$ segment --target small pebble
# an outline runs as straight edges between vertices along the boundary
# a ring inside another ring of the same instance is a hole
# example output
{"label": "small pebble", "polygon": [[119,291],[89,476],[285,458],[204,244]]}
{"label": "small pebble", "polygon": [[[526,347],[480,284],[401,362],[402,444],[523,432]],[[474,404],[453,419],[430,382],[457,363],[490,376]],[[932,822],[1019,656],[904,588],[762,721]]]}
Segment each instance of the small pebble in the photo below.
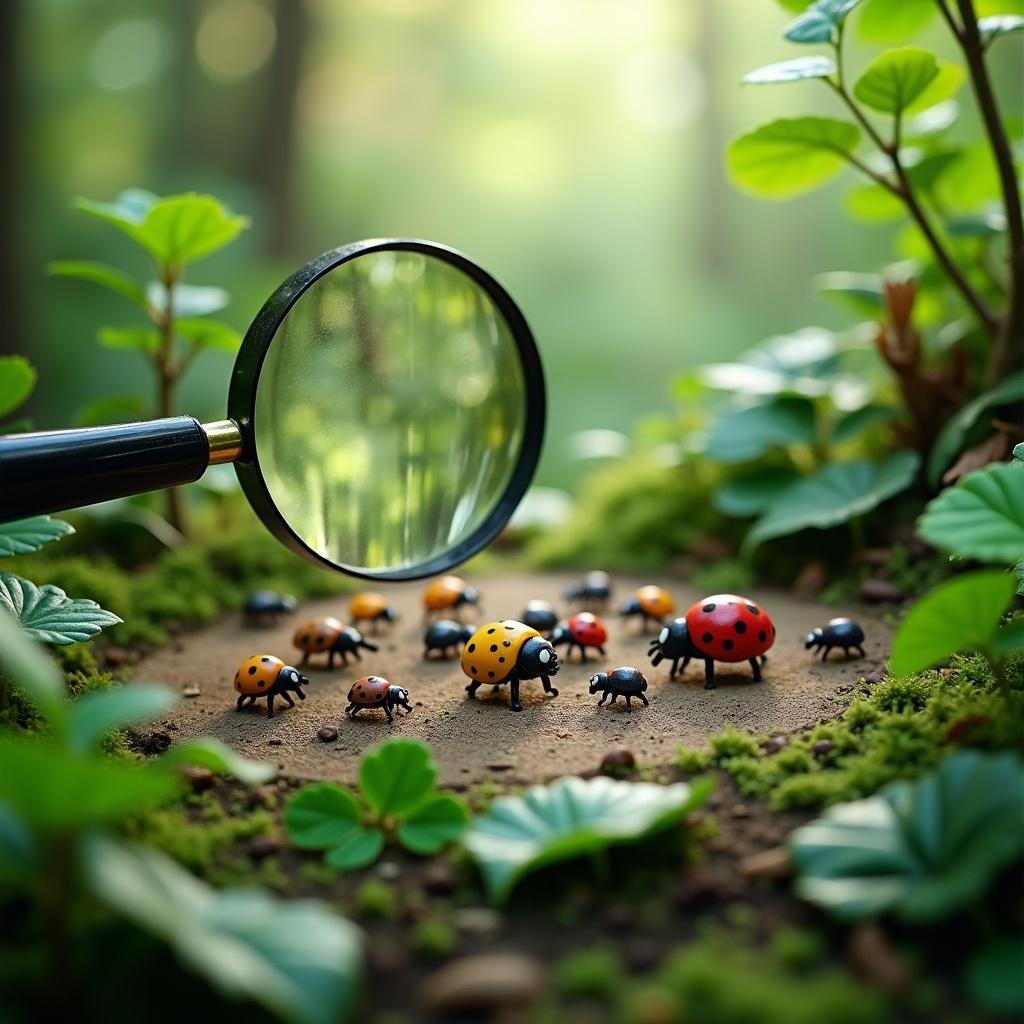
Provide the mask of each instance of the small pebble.
{"label": "small pebble", "polygon": [[257,861],[262,860],[279,852],[282,847],[282,841],[275,835],[261,835],[253,838],[248,844],[245,851],[249,858]]}
{"label": "small pebble", "polygon": [[458,877],[454,869],[447,863],[443,861],[435,861],[428,864],[422,875],[422,886],[428,893],[441,896],[451,894],[458,886]]}
{"label": "small pebble", "polygon": [[337,728],[327,725],[323,725],[318,731],[317,735],[320,741],[327,743],[333,742],[337,740],[339,734]]}
{"label": "small pebble", "polygon": [[603,773],[613,773],[618,770],[634,768],[636,764],[635,755],[628,747],[621,745],[608,751],[602,759],[599,770]]}
{"label": "small pebble", "polygon": [[193,698],[201,696],[201,689],[196,685],[190,685],[184,687],[182,690],[182,696],[186,698]]}
{"label": "small pebble", "polygon": [[273,738],[268,741],[268,746],[281,746],[283,742],[280,738]]}
{"label": "small pebble", "polygon": [[763,750],[768,754],[774,754],[779,752],[786,748],[788,744],[788,737],[780,735],[768,738],[763,745]]}
{"label": "small pebble", "polygon": [[467,1015],[486,1019],[500,1012],[527,1006],[543,993],[545,986],[545,973],[537,960],[520,954],[502,953],[466,957],[447,964],[427,977],[420,988],[420,1003],[428,1014],[439,1017]]}
{"label": "small pebble", "polygon": [[386,881],[393,881],[400,877],[401,873],[401,868],[396,862],[390,861],[383,861],[376,867],[376,874]]}
{"label": "small pebble", "polygon": [[560,731],[556,733],[557,738],[564,739],[570,737],[571,733],[567,731]]}
{"label": "small pebble", "polygon": [[750,810],[745,804],[737,803],[730,810],[731,817],[738,819],[750,818],[751,814]]}
{"label": "small pebble", "polygon": [[814,743],[811,749],[813,753],[816,757],[824,756],[830,753],[834,748],[834,744],[831,740],[823,739]]}

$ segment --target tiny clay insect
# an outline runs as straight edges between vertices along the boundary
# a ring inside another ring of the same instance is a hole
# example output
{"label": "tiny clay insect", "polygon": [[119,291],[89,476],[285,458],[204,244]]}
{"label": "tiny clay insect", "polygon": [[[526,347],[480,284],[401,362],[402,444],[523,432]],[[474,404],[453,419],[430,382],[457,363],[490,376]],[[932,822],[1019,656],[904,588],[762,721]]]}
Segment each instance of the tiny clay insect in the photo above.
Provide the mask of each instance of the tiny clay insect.
{"label": "tiny clay insect", "polygon": [[432,582],[423,593],[423,601],[426,617],[430,618],[444,613],[455,614],[465,605],[476,605],[479,601],[479,595],[476,589],[468,585],[459,577],[452,575],[446,575]]}
{"label": "tiny clay insect", "polygon": [[662,660],[672,660],[672,665],[669,678],[674,679],[678,671],[685,670],[692,657],[702,657],[691,641],[685,617],[678,617],[663,626],[657,637],[651,640],[648,655],[651,659],[653,666],[657,666]]}
{"label": "tiny clay insect", "polygon": [[859,657],[865,657],[862,645],[866,636],[859,624],[847,617],[838,617],[830,620],[824,628],[818,626],[808,634],[805,640],[805,649],[822,650],[821,660],[825,661],[833,648],[843,648],[845,655],[849,657],[850,648],[856,648]]}
{"label": "tiny clay insect", "polygon": [[542,634],[548,634],[554,629],[558,621],[556,612],[550,602],[538,599],[529,601],[521,616],[520,620],[529,627],[536,630]]}
{"label": "tiny clay insect", "polygon": [[508,682],[510,686],[511,707],[514,712],[523,710],[519,695],[520,680],[540,678],[546,693],[553,697],[558,695],[558,690],[550,686],[550,676],[557,674],[559,667],[558,658],[551,644],[535,630],[516,620],[505,620],[490,623],[477,630],[464,647],[461,658],[461,669],[472,681],[465,689],[471,698],[481,685],[491,684],[497,687]]}
{"label": "tiny clay insect", "polygon": [[234,688],[239,694],[235,710],[241,710],[245,703],[253,704],[258,698],[265,697],[267,701],[267,718],[274,717],[274,697],[279,696],[291,707],[296,706],[289,693],[294,693],[302,700],[306,699],[301,687],[309,683],[309,679],[292,666],[287,665],[280,659],[270,655],[255,655],[243,662],[234,676]]}
{"label": "tiny clay insect", "polygon": [[458,647],[468,641],[477,628],[472,625],[465,625],[457,621],[449,619],[442,619],[429,625],[424,633],[424,657],[428,659],[431,651],[436,650],[441,652],[442,659],[446,659]]}
{"label": "tiny clay insect", "polygon": [[651,585],[638,588],[635,597],[623,603],[619,609],[619,615],[625,618],[632,617],[642,617],[643,629],[645,633],[650,623],[660,626],[666,618],[674,612],[675,608],[673,599],[663,588]]}
{"label": "tiny clay insect", "polygon": [[349,610],[353,625],[357,627],[364,621],[372,623],[375,632],[380,621],[392,623],[398,618],[397,611],[393,605],[389,605],[381,594],[374,592],[362,592],[355,595],[350,601]]}
{"label": "tiny clay insect", "polygon": [[649,702],[644,693],[648,685],[647,680],[640,671],[633,667],[625,666],[615,669],[610,673],[600,672],[590,678],[589,694],[604,693],[597,706],[602,706],[610,695],[612,705],[620,695],[625,698],[627,712],[631,712],[631,702],[633,697],[638,698],[647,707]]}
{"label": "tiny clay insect", "polygon": [[384,710],[389,723],[393,722],[392,709],[404,708],[407,715],[413,710],[408,701],[410,692],[405,688],[391,684],[386,678],[371,675],[355,681],[349,691],[348,696],[349,704],[345,712],[354,718],[360,710],[380,708]]}
{"label": "tiny clay insect", "polygon": [[705,689],[714,689],[714,661],[733,663],[749,661],[755,682],[762,680],[759,661],[773,644],[775,637],[775,627],[765,611],[750,600],[741,596],[729,594],[720,594],[704,598],[691,606],[686,615],[686,624],[695,657],[703,658],[705,666]]}
{"label": "tiny clay insect", "polygon": [[601,656],[605,655],[603,644],[607,641],[607,630],[599,618],[592,613],[582,612],[570,618],[566,623],[558,625],[550,635],[550,641],[554,648],[567,643],[566,655],[567,661],[575,647],[579,649],[581,664],[587,661],[587,647],[596,649]]}
{"label": "tiny clay insect", "polygon": [[249,626],[258,627],[271,625],[277,622],[282,616],[293,613],[297,607],[297,603],[294,597],[267,590],[258,590],[250,593],[247,598],[243,608],[243,612],[246,622]]}
{"label": "tiny clay insect", "polygon": [[595,608],[602,611],[606,606],[611,596],[611,581],[607,572],[595,570],[587,573],[583,581],[573,584],[565,590],[564,596],[567,601],[580,604],[587,608]]}
{"label": "tiny clay insect", "polygon": [[343,664],[348,665],[348,655],[353,654],[357,660],[361,660],[360,647],[374,652],[379,650],[377,645],[365,639],[360,631],[353,626],[346,626],[333,617],[306,622],[296,630],[293,639],[294,646],[304,652],[301,664],[307,664],[311,655],[327,652],[327,669],[333,669],[336,655],[340,656]]}

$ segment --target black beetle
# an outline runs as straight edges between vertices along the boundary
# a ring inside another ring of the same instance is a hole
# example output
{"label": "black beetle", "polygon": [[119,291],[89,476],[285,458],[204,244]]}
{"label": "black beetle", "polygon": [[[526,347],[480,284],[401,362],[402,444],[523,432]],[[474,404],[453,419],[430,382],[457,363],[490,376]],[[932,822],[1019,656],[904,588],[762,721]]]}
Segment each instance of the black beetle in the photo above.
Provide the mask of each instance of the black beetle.
{"label": "black beetle", "polygon": [[587,607],[595,607],[600,610],[605,608],[611,596],[611,581],[607,572],[601,571],[592,571],[587,573],[583,581],[572,585],[564,591],[564,596],[568,602],[577,602]]}
{"label": "black beetle", "polygon": [[458,647],[466,643],[476,631],[475,625],[464,625],[454,620],[448,619],[442,619],[429,625],[424,634],[424,657],[428,658],[432,650],[439,650],[443,658],[447,658]]}
{"label": "black beetle", "polygon": [[704,657],[692,643],[687,626],[685,617],[679,617],[663,626],[657,637],[651,641],[648,653],[654,667],[664,660],[672,660],[673,664],[670,673],[670,678],[674,679],[679,671],[685,669],[693,657]]}
{"label": "black beetle", "polygon": [[862,646],[865,636],[863,629],[853,619],[846,617],[840,617],[830,620],[824,628],[818,626],[808,634],[805,640],[805,649],[822,650],[821,660],[826,660],[831,649],[842,647],[847,658],[851,648],[856,648],[859,657],[864,657],[865,653]]}
{"label": "black beetle", "polygon": [[298,603],[294,597],[269,590],[257,590],[249,594],[244,605],[243,610],[247,623],[251,626],[264,626],[272,624],[284,615],[293,613],[296,609]]}
{"label": "black beetle", "polygon": [[617,668],[610,673],[598,673],[591,677],[589,691],[593,695],[603,690],[603,695],[597,706],[603,706],[606,700],[610,695],[612,704],[622,695],[625,699],[627,712],[631,712],[631,699],[636,696],[646,707],[650,704],[644,693],[648,685],[646,678],[636,668],[625,666]]}
{"label": "black beetle", "polygon": [[538,599],[529,601],[520,618],[523,623],[543,634],[547,634],[557,626],[558,617],[550,602]]}

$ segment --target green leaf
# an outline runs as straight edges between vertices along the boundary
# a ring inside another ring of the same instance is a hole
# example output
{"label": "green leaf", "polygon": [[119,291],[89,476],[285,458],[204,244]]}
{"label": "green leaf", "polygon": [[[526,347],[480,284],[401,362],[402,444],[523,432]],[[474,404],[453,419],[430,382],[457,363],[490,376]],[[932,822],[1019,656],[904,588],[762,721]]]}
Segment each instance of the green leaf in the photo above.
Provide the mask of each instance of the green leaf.
{"label": "green leaf", "polygon": [[996,39],[1004,35],[1024,30],[1024,17],[1010,14],[1004,14],[979,18],[978,25],[984,44],[988,45]]}
{"label": "green leaf", "polygon": [[952,217],[946,221],[945,228],[950,237],[965,238],[990,238],[1003,233],[1006,229],[1006,221],[1005,214],[996,210],[990,210],[971,216]]}
{"label": "green leaf", "polygon": [[283,821],[290,840],[297,846],[307,849],[328,849],[341,843],[361,821],[362,813],[357,800],[350,791],[336,784],[324,782],[303,786],[289,801],[284,812]]}
{"label": "green leaf", "polygon": [[714,785],[710,779],[692,786],[682,783],[665,786],[648,783],[633,783],[601,777],[585,780],[569,776],[546,786],[534,786],[521,795],[496,798],[486,813],[476,818],[462,843],[479,865],[492,901],[502,902],[522,877],[544,866],[598,852],[618,843],[634,842],[670,826],[681,824],[685,814],[705,801]]}
{"label": "green leaf", "polygon": [[902,219],[905,215],[905,209],[901,201],[885,188],[877,184],[858,184],[844,195],[844,208],[853,219],[866,223],[886,223]]}
{"label": "green leaf", "polygon": [[155,328],[147,327],[128,327],[124,328],[102,327],[97,333],[97,339],[102,346],[118,349],[133,349],[148,352],[157,352],[161,346],[161,340],[159,332]]}
{"label": "green leaf", "polygon": [[1019,617],[997,630],[991,646],[992,653],[996,656],[1002,658],[1024,649],[1024,617]]}
{"label": "green leaf", "polygon": [[794,397],[781,397],[769,402],[725,413],[713,422],[709,431],[705,450],[710,457],[724,463],[734,463],[758,457],[773,446],[800,443],[811,444],[815,437],[816,424],[814,405],[808,398]]}
{"label": "green leaf", "polygon": [[34,389],[37,377],[36,369],[23,356],[11,355],[9,356],[0,356],[0,416],[6,416],[24,402]]}
{"label": "green leaf", "polygon": [[741,81],[744,84],[770,84],[787,83],[807,79],[826,78],[834,74],[836,70],[835,62],[828,56],[815,55],[798,58],[765,66],[748,73]]}
{"label": "green leaf", "polygon": [[41,647],[31,639],[25,631],[10,615],[0,612],[0,672],[11,682],[23,690],[46,717],[57,735],[62,736],[65,730],[68,714],[66,686],[64,677],[53,661]]}
{"label": "green leaf", "polygon": [[813,190],[833,178],[844,166],[847,156],[855,150],[860,140],[860,131],[854,123],[830,118],[808,117],[775,120],[737,138],[729,145],[726,156],[727,166],[734,181],[743,188],[757,195],[773,199],[785,199]]}
{"label": "green leaf", "polygon": [[973,1002],[988,1012],[1001,1017],[1019,1019],[1024,1010],[1024,971],[1020,968],[1024,961],[1024,940],[1018,935],[993,939],[973,951],[968,960],[964,975],[967,989]]}
{"label": "green leaf", "polygon": [[867,460],[835,462],[796,484],[771,505],[748,533],[743,547],[749,550],[769,539],[794,533],[807,528],[823,529],[838,525],[872,510],[891,497],[910,486],[914,479],[919,463],[917,454],[899,450],[878,467]]}
{"label": "green leaf", "polygon": [[399,738],[390,740],[364,755],[360,767],[360,789],[369,806],[380,815],[405,816],[421,804],[434,787],[438,769],[428,745],[417,740]]}
{"label": "green leaf", "polygon": [[880,313],[884,305],[883,294],[883,279],[881,275],[843,271],[820,273],[815,279],[816,288],[820,294],[836,299],[857,313],[874,318]]}
{"label": "green leaf", "polygon": [[325,854],[324,860],[327,865],[338,870],[357,870],[373,863],[379,857],[384,845],[384,834],[378,827],[367,827],[360,825],[353,829],[332,849]]}
{"label": "green leaf", "polygon": [[849,441],[871,427],[883,423],[890,422],[900,416],[900,411],[894,407],[870,403],[858,409],[847,413],[838,420],[832,432],[832,439],[834,443],[839,444]]}
{"label": "green leaf", "polygon": [[831,43],[835,39],[837,31],[851,10],[856,7],[860,0],[816,0],[784,29],[784,36],[788,41],[805,44]]}
{"label": "green leaf", "polygon": [[938,60],[938,73],[914,101],[907,106],[906,113],[919,113],[951,100],[959,91],[966,80],[967,74],[963,67],[950,61]]}
{"label": "green leaf", "polygon": [[73,527],[62,520],[43,515],[0,524],[0,557],[30,553],[75,532]]}
{"label": "green leaf", "polygon": [[1007,377],[995,387],[979,395],[962,407],[947,421],[934,442],[927,461],[927,478],[930,485],[936,488],[942,475],[965,445],[968,433],[983,413],[993,408],[1024,400],[1024,371],[1017,371]]}
{"label": "green leaf", "polygon": [[939,73],[938,63],[934,55],[926,50],[908,47],[886,51],[875,58],[854,85],[854,95],[867,106],[884,113],[899,115],[918,99]]}
{"label": "green leaf", "polygon": [[336,1024],[349,1018],[355,1007],[360,974],[360,940],[358,930],[321,904],[310,900],[278,901],[257,888],[214,890],[157,850],[94,837],[86,845],[83,860],[89,887],[103,902],[144,930],[162,938],[189,969],[203,977],[229,999],[250,998],[281,1020],[295,1024]]}
{"label": "green leaf", "polygon": [[123,394],[102,398],[87,404],[79,409],[77,419],[78,425],[83,427],[104,425],[141,419],[145,417],[146,407],[142,400],[134,394]]}
{"label": "green leaf", "polygon": [[976,559],[983,562],[1014,564],[1024,556],[1024,469],[1009,463],[996,463],[967,474],[955,486],[948,488],[931,501],[918,521],[917,531],[920,537],[933,546],[962,558]]}
{"label": "green leaf", "polygon": [[896,782],[872,798],[838,805],[791,835],[790,848],[800,876],[796,891],[842,920],[856,920],[889,912],[916,924],[941,920],[956,909],[974,903],[984,895],[995,873],[1024,853],[1024,831],[1019,826],[1020,807],[1024,799],[1024,771],[1014,755],[963,751],[945,759],[938,769],[915,782]]}
{"label": "green leaf", "polygon": [[38,587],[33,583],[8,572],[0,572],[0,607],[18,619],[26,632],[35,639],[45,643],[65,645],[90,639],[106,627],[123,621],[120,617],[103,609],[92,599],[71,599],[59,588],[50,584]]}
{"label": "green leaf", "polygon": [[1013,458],[1018,461],[1024,462],[1024,441],[1014,446],[1012,453]]}
{"label": "green leaf", "polygon": [[727,515],[738,517],[756,516],[760,514],[787,489],[800,479],[799,474],[788,466],[760,468],[731,478],[717,488],[712,498],[715,508]]}
{"label": "green leaf", "polygon": [[175,322],[176,333],[192,345],[204,348],[214,348],[232,353],[236,352],[241,343],[241,336],[235,329],[220,321],[209,319],[197,318],[193,319],[180,319]]}
{"label": "green leaf", "polygon": [[937,12],[935,0],[869,0],[865,0],[857,24],[858,35],[866,41],[876,43],[889,43],[901,41],[923,29]]}
{"label": "green leaf", "polygon": [[220,774],[230,774],[246,785],[257,785],[267,782],[277,774],[276,766],[270,763],[252,760],[238,755],[226,743],[211,737],[198,737],[173,746],[158,759],[160,764],[184,764],[203,767]]}
{"label": "green leaf", "polygon": [[141,226],[144,246],[164,265],[175,267],[190,263],[216,252],[231,242],[250,223],[247,217],[234,214],[214,196],[188,193],[160,199],[148,210]]}
{"label": "green leaf", "polygon": [[113,203],[97,202],[80,197],[74,203],[75,208],[110,224],[144,247],[143,238],[142,223],[148,211],[157,200],[157,196],[143,190],[133,189],[122,192]]}
{"label": "green leaf", "polygon": [[106,690],[86,693],[73,703],[69,717],[68,748],[73,753],[84,753],[98,746],[100,742],[111,730],[151,719],[171,708],[176,702],[173,694],[163,686],[143,683],[135,683]]}
{"label": "green leaf", "polygon": [[[175,317],[182,318],[206,316],[222,309],[228,304],[230,297],[228,292],[222,288],[209,286],[195,286],[179,283],[173,286],[172,312]],[[162,313],[166,313],[168,309],[168,299],[167,290],[161,282],[151,281],[146,288],[146,298],[152,307]]]}
{"label": "green leaf", "polygon": [[65,260],[48,263],[47,270],[51,275],[72,278],[92,283],[122,296],[144,309],[148,308],[146,295],[141,285],[129,275],[115,267],[95,261],[85,260]]}
{"label": "green leaf", "polygon": [[408,849],[419,854],[432,854],[458,839],[464,832],[470,818],[463,803],[451,795],[441,794],[429,798],[413,810],[397,830],[397,839]]}
{"label": "green leaf", "polygon": [[1002,615],[1014,595],[1015,580],[1003,571],[986,570],[960,575],[939,585],[914,605],[901,624],[893,640],[891,670],[894,675],[906,675],[923,670],[945,660],[953,654],[963,650],[986,651],[992,643]]}

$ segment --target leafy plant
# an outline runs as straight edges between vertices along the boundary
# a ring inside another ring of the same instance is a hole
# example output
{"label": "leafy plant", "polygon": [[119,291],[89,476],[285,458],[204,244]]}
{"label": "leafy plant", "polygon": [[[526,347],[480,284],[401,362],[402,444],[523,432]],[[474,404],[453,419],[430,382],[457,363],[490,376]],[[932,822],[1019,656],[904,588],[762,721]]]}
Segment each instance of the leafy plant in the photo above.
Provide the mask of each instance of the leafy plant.
{"label": "leafy plant", "polygon": [[1018,758],[1008,753],[995,755],[966,750],[946,758],[936,771],[914,782],[894,782],[875,797],[833,807],[820,819],[793,832],[789,845],[799,874],[798,894],[847,921],[891,913],[916,924],[941,920],[955,910],[979,902],[997,872],[1024,853],[1024,833],[1019,827],[1019,810],[1024,797],[1024,771]]}
{"label": "leafy plant", "polygon": [[360,768],[361,803],[349,790],[332,783],[318,783],[305,786],[289,801],[284,814],[284,825],[292,842],[301,848],[325,850],[325,862],[336,869],[351,870],[371,864],[379,855],[389,836],[414,853],[431,854],[459,838],[467,825],[468,815],[463,803],[453,796],[435,792],[437,766],[426,743],[408,739],[392,739],[364,755]]}
{"label": "leafy plant", "polygon": [[[183,279],[187,268],[193,263],[224,248],[248,226],[248,218],[233,213],[213,196],[190,193],[161,197],[136,188],[122,192],[112,204],[79,199],[76,208],[111,225],[137,244],[152,263],[156,279],[145,283],[115,267],[89,260],[64,260],[49,264],[50,273],[85,281],[115,293],[141,310],[145,323],[100,327],[97,340],[106,347],[138,351],[151,364],[158,381],[155,415],[165,417],[176,413],[176,393],[180,378],[207,348],[235,352],[241,337],[228,324],[210,317],[226,307],[231,297],[221,288],[186,284]],[[135,403],[134,396],[116,396],[88,410],[94,421]],[[184,510],[177,490],[168,491],[168,519],[175,528],[184,533]]]}
{"label": "leafy plant", "polygon": [[30,581],[6,572],[0,572],[0,608],[19,620],[29,634],[39,641],[59,645],[67,645],[90,639],[105,628],[122,622],[120,617],[102,608],[92,599],[71,599],[60,588],[50,584],[38,587]]}
{"label": "leafy plant", "polygon": [[31,553],[63,537],[74,533],[73,527],[64,521],[46,516],[38,516],[30,518],[0,524],[0,557]]}
{"label": "leafy plant", "polygon": [[486,813],[476,818],[462,843],[478,863],[492,901],[503,902],[522,877],[542,867],[581,856],[597,856],[609,846],[637,841],[682,821],[685,814],[704,803],[714,786],[710,778],[691,785],[682,783],[666,786],[648,783],[633,783],[601,777],[585,780],[569,776],[546,786],[535,786],[522,795],[501,797],[493,802]]}

